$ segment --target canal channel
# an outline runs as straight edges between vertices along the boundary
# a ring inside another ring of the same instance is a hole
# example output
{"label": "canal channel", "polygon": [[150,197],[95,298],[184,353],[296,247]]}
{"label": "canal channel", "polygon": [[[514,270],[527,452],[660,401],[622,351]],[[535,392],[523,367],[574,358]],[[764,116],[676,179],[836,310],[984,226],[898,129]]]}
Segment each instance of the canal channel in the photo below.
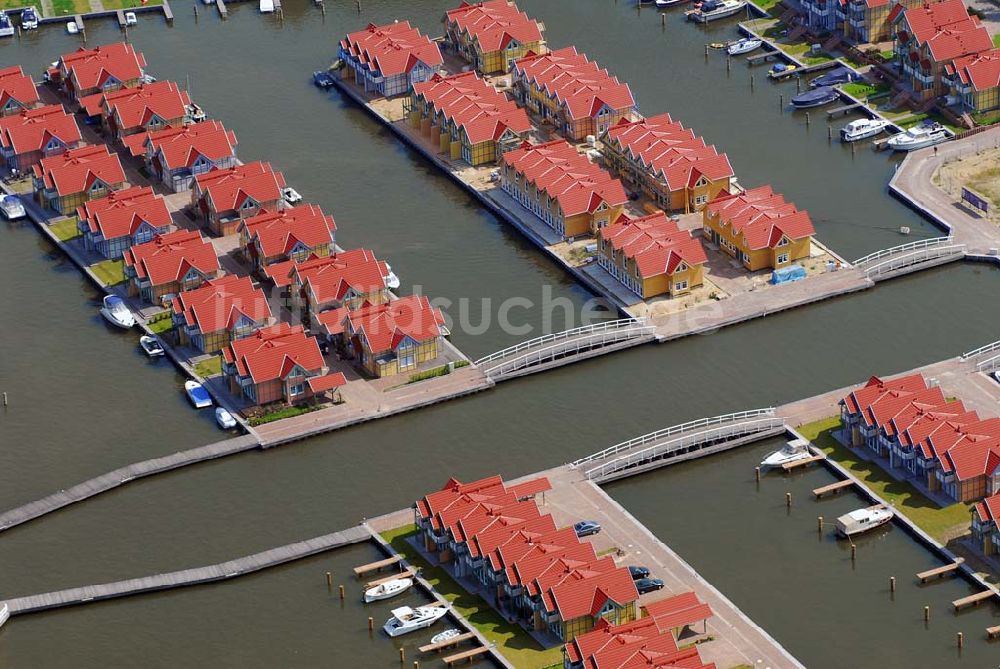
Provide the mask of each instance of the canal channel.
{"label": "canal channel", "polygon": [[[627,437],[692,418],[797,399],[881,373],[908,369],[996,339],[1000,316],[989,308],[1000,278],[990,266],[962,264],[887,283],[863,294],[772,317],[717,334],[624,352],[503,386],[491,392],[268,452],[244,455],[137,483],[4,534],[0,542],[0,581],[4,597],[209,563],[325,532],[401,506],[455,475],[465,479],[497,471],[511,477],[565,462]],[[361,17],[343,3],[330,3],[325,20],[311,2],[286,1],[283,28],[248,5],[233,5],[227,22],[202,9],[198,22],[178,5],[172,30],[151,19],[130,34],[157,77],[189,82],[194,99],[239,134],[241,157],[270,159],[299,191],[337,216],[341,246],[367,245],[388,258],[407,287],[420,286],[429,295],[473,302],[469,321],[481,323],[482,299],[490,298],[492,314],[507,297],[527,297],[537,305],[517,312],[536,333],[565,326],[543,318],[543,296],[569,299],[574,316],[592,296],[349,102],[309,86],[310,71],[329,62],[339,36],[366,23],[408,18],[432,33],[449,2],[410,3],[365,1]],[[0,501],[6,509],[122,464],[216,440],[217,429],[185,406],[173,368],[150,364],[135,352],[133,337],[109,332],[96,317],[95,294],[33,228],[2,225],[0,232],[2,298],[0,382],[13,401],[0,422]],[[545,22],[552,45],[574,43],[630,84],[645,114],[669,111],[729,153],[744,186],[770,182],[813,215],[821,239],[848,258],[905,240],[895,231],[904,224],[923,237],[937,232],[883,193],[893,162],[883,154],[852,153],[826,140],[825,124],[778,112],[778,88],[764,83],[761,69],[751,97],[746,66],[734,66],[728,78],[723,58],[703,57],[703,44],[736,33],[732,25],[699,30],[672,12],[664,33],[654,12],[611,0],[594,0],[581,12],[579,1],[521,2],[522,8]],[[5,666],[110,666],[141,658],[148,665],[315,666],[330,656],[362,666],[388,665],[398,657],[390,641],[368,641],[362,607],[328,600],[321,575],[366,561],[365,546],[225,584],[29,617],[11,622],[0,635],[0,656]],[[885,628],[855,625],[858,609],[851,597],[836,598],[840,572],[817,556],[815,532],[799,542],[818,514],[803,512],[803,528],[774,521],[774,508],[745,503],[746,467],[712,459],[638,479],[627,507],[809,666],[825,666],[801,649],[811,643],[798,609],[771,616],[764,610],[795,594],[811,604],[816,627],[827,640],[867,634],[858,647],[871,648]],[[77,43],[54,28],[0,45],[3,65],[18,63],[35,72]],[[733,564],[724,538],[758,528],[745,542],[783,546],[779,556],[749,553],[757,567],[721,574]],[[478,335],[456,329],[453,342],[474,357],[526,337],[493,327]],[[896,531],[879,547],[879,560],[919,566],[930,558]],[[694,512],[659,523],[642,509],[690,508],[697,503],[731,512],[705,523]],[[928,651],[919,644],[893,643],[895,666],[917,666]],[[89,43],[113,41],[119,34],[111,22],[88,22]],[[950,614],[937,605],[933,645],[950,643]],[[966,667],[977,664],[979,640],[966,646]],[[764,577],[772,571],[795,574],[784,582]],[[904,640],[910,627],[887,618]],[[659,476],[675,477],[686,485],[660,485]],[[832,542],[820,555],[844,557]],[[968,636],[986,626],[976,613]],[[777,505],[785,489],[773,486]]]}

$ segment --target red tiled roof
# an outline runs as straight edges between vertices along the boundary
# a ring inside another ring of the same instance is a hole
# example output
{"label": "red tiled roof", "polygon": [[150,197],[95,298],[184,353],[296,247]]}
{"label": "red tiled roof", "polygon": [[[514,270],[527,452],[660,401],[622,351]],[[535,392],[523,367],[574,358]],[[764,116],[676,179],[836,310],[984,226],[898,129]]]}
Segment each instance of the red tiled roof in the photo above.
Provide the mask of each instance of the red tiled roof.
{"label": "red tiled roof", "polygon": [[899,412],[912,403],[943,403],[944,399],[942,391],[939,387],[932,387],[913,392],[890,391],[884,394],[870,404],[862,414],[864,424],[880,428]]}
{"label": "red tiled roof", "polygon": [[152,188],[135,186],[130,188],[112,192],[108,196],[86,202],[76,209],[76,214],[79,220],[86,223],[91,233],[100,233],[106,240],[135,234],[144,223],[158,229],[171,225],[171,216],[163,197],[154,193]]}
{"label": "red tiled roof", "polygon": [[[575,571],[543,593],[543,599],[550,611],[554,610],[558,612],[562,620],[567,621],[586,615],[597,616],[605,605],[610,601],[619,606],[623,606],[638,599],[638,592],[628,569],[624,567],[615,567],[608,571],[593,571],[598,563],[594,563],[585,570]],[[608,558],[613,566],[613,559]]]}
{"label": "red tiled roof", "polygon": [[33,167],[35,175],[42,180],[46,189],[54,189],[61,196],[85,192],[98,180],[109,185],[125,182],[126,178],[117,155],[111,152],[104,144],[81,147],[70,150],[58,155],[45,158]]}
{"label": "red tiled roof", "polygon": [[628,199],[621,182],[586,157],[565,141],[561,139],[538,145],[523,143],[521,147],[503,154],[504,163],[523,174],[527,182],[532,182],[541,190],[557,201],[564,217],[585,213],[594,213],[603,203],[610,207],[625,205]]}
{"label": "red tiled roof", "polygon": [[193,166],[198,157],[202,156],[212,162],[216,162],[236,154],[237,141],[235,133],[226,129],[222,123],[212,120],[208,120],[198,123],[190,124],[177,128],[169,128],[153,132],[135,134],[125,137],[125,143],[134,157],[146,154],[147,147],[151,148],[154,154],[158,153],[164,169],[170,170]]}
{"label": "red tiled roof", "polygon": [[124,265],[134,267],[138,278],[147,279],[153,286],[157,286],[181,281],[192,268],[204,276],[214,276],[220,269],[218,258],[212,244],[203,238],[199,231],[178,230],[155,238],[151,241],[144,244],[133,246],[124,253]]}
{"label": "red tiled roof", "polygon": [[240,225],[239,230],[245,233],[250,242],[259,244],[263,255],[267,257],[286,255],[294,251],[299,244],[310,249],[333,243],[336,226],[333,216],[325,215],[319,205],[305,204],[292,208],[284,209],[274,213],[266,212],[244,220]]}
{"label": "red tiled roof", "polygon": [[103,95],[102,107],[107,115],[115,118],[119,129],[125,131],[146,125],[155,117],[165,122],[184,117],[191,100],[187,92],[181,90],[173,81],[159,81],[152,83],[140,85],[134,88],[126,88]]}
{"label": "red tiled roof", "polygon": [[122,42],[90,48],[82,48],[62,56],[60,60],[60,65],[65,73],[75,79],[77,90],[101,87],[110,79],[121,82],[137,79],[142,76],[142,71],[146,64],[143,54],[134,50],[132,46]]}
{"label": "red tiled roof", "polygon": [[[299,285],[310,294],[317,304],[323,304],[332,301],[343,301],[350,291],[359,296],[384,290],[386,286],[385,280],[390,274],[389,266],[385,262],[377,260],[373,252],[367,249],[352,249],[290,265],[282,263],[279,271],[268,272],[279,286],[279,279],[284,279],[285,284],[294,283]],[[336,322],[334,326],[339,328],[342,323]],[[284,270],[284,278],[280,275]]]}
{"label": "red tiled roof", "polygon": [[248,198],[259,204],[281,199],[281,190],[286,184],[283,173],[273,171],[269,163],[257,161],[226,169],[216,170],[197,175],[195,179],[198,188],[210,197],[216,211],[219,212],[239,209]]}
{"label": "red tiled roof", "polygon": [[542,554],[552,554],[580,543],[573,527],[566,527],[545,533],[529,532],[519,532],[510,537],[489,554],[490,566],[496,572],[503,571],[515,576],[512,565],[519,560]]}
{"label": "red tiled roof", "polygon": [[696,593],[692,591],[643,605],[646,615],[657,621],[662,627],[671,629],[691,625],[705,620],[713,615],[712,609],[708,604],[701,602]]}
{"label": "red tiled roof", "polygon": [[431,79],[413,85],[414,94],[421,96],[448,120],[466,132],[470,144],[499,139],[507,129],[518,135],[528,132],[532,126],[526,112],[512,100],[479,77],[477,73],[472,71],[444,77],[436,73]]}
{"label": "red tiled roof", "polygon": [[621,150],[637,160],[665,182],[671,191],[678,191],[692,187],[703,177],[711,182],[734,177],[734,171],[726,154],[719,154],[713,145],[706,145],[704,139],[671,118],[668,113],[638,121],[622,121],[608,130],[608,140],[621,145]]}
{"label": "red tiled roof", "polygon": [[960,81],[965,84],[971,84],[975,90],[981,91],[1000,86],[1000,49],[995,48],[964,56],[946,65],[946,72],[957,75]]}
{"label": "red tiled roof", "polygon": [[419,62],[432,68],[442,65],[443,61],[438,44],[409,24],[408,20],[382,25],[369,24],[365,30],[349,33],[340,43],[341,48],[347,51],[363,65],[383,76],[391,76],[408,72]]}
{"label": "red tiled roof", "polygon": [[506,489],[502,479],[499,475],[495,475],[467,483],[462,483],[455,479],[451,479],[438,491],[426,495],[415,503],[418,511],[423,519],[433,519],[440,512],[455,504],[463,504],[473,499],[483,499],[505,493]]}
{"label": "red tiled roof", "polygon": [[718,214],[720,222],[731,226],[734,233],[742,233],[750,249],[775,248],[783,237],[793,241],[812,236],[816,233],[808,213],[797,209],[793,203],[786,203],[782,195],[774,193],[770,186],[762,186],[739,194],[723,194],[710,201],[706,207],[710,215]]}
{"label": "red tiled roof", "polygon": [[63,145],[72,146],[80,142],[82,138],[74,116],[66,112],[62,105],[49,105],[38,108],[22,110],[19,114],[0,117],[0,146],[17,154],[21,154],[43,150],[53,138]]}
{"label": "red tiled roof", "polygon": [[33,81],[30,76],[25,75],[20,65],[0,69],[0,107],[5,106],[9,100],[13,99],[23,106],[30,107],[39,101],[39,97]]}
{"label": "red tiled roof", "polygon": [[912,374],[907,376],[886,380],[876,376],[871,376],[863,388],[851,392],[844,400],[850,413],[857,413],[865,409],[882,394],[891,390],[908,391],[912,392],[926,388],[926,382],[921,374]]}
{"label": "red tiled roof", "polygon": [[992,522],[996,523],[1000,518],[1000,493],[996,493],[984,499],[975,505],[974,509],[980,522]]}
{"label": "red tiled roof", "polygon": [[635,101],[627,84],[623,83],[570,46],[547,54],[532,54],[515,61],[512,68],[513,73],[557,100],[566,110],[570,119],[578,119],[595,116],[605,106],[614,111],[625,111],[635,107]]}
{"label": "red tiled roof", "polygon": [[[278,380],[285,380],[297,366],[309,374],[318,374],[324,370],[324,361],[316,339],[307,335],[301,326],[292,326],[284,322],[259,330],[253,335],[233,341],[222,351],[225,363],[235,365],[237,373],[244,377],[249,376],[255,384]],[[328,382],[339,381],[339,377],[325,381],[321,375],[315,382],[320,389]],[[338,377],[337,373],[326,376]]]}
{"label": "red tiled roof", "polygon": [[671,275],[684,261],[689,267],[707,263],[707,256],[700,240],[688,230],[680,230],[675,222],[667,218],[664,212],[659,211],[642,217],[631,219],[624,215],[601,231],[601,237],[609,242],[616,251],[621,250],[627,259],[634,259],[643,278],[648,278],[666,273]]}
{"label": "red tiled roof", "polygon": [[470,37],[476,40],[484,53],[506,48],[512,40],[522,44],[542,40],[541,28],[538,23],[519,10],[515,3],[504,0],[490,0],[486,2],[471,4],[463,1],[459,7],[446,12],[445,21],[449,24],[454,24],[460,31],[467,31]]}
{"label": "red tiled roof", "polygon": [[493,523],[476,532],[469,544],[470,554],[474,557],[488,557],[501,545],[516,535],[527,534],[539,535],[545,533],[550,533],[556,530],[555,522],[550,514],[541,514],[534,500],[527,500],[519,503],[523,508],[533,510],[529,513],[525,513],[521,523]]}
{"label": "red tiled roof", "polygon": [[[926,45],[935,62],[942,63],[963,56],[993,49],[993,41],[988,31],[974,16],[967,23],[957,24],[944,29],[927,41]],[[923,67],[928,68],[929,64]]]}
{"label": "red tiled roof", "polygon": [[[395,350],[404,339],[408,338],[416,342],[421,342],[441,335],[440,325],[444,324],[444,317],[440,309],[432,307],[427,296],[413,295],[382,304],[364,307],[346,312],[343,322],[353,336],[364,336],[371,352],[376,355]],[[323,317],[336,312],[321,313],[319,319],[332,335],[335,331],[335,324]]]}
{"label": "red tiled roof", "polygon": [[273,317],[264,294],[249,277],[240,277],[232,275],[206,281],[202,286],[195,289],[182,292],[173,299],[173,310],[175,314],[182,314],[187,325],[191,327],[196,327],[203,333],[208,333],[234,329],[242,316],[261,325]]}
{"label": "red tiled roof", "polygon": [[1000,464],[1000,436],[982,437],[969,436],[948,450],[941,459],[942,469],[947,472],[953,471],[958,481],[965,481],[980,476],[991,476]]}
{"label": "red tiled roof", "polygon": [[311,390],[315,393],[327,391],[346,385],[347,381],[345,376],[341,371],[320,376],[316,376],[308,378],[307,382]]}
{"label": "red tiled roof", "polygon": [[895,16],[892,20],[900,20],[910,29],[901,31],[910,34],[918,46],[927,46],[935,61],[941,63],[964,55],[990,50],[993,46],[989,33],[977,17],[970,16],[962,0],[944,0],[908,8]]}
{"label": "red tiled roof", "polygon": [[580,542],[578,538],[575,543],[564,546],[557,546],[552,550],[534,551],[512,563],[507,570],[508,582],[512,585],[522,585],[529,596],[539,595],[547,583],[563,570],[590,564],[596,561],[597,557],[592,544],[588,542]]}

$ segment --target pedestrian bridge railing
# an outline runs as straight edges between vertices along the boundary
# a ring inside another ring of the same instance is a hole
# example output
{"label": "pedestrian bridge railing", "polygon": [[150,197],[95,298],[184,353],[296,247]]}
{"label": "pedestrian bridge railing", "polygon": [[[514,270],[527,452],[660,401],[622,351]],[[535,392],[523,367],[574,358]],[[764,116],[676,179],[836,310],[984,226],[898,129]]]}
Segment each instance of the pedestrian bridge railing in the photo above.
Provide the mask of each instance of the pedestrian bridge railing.
{"label": "pedestrian bridge railing", "polygon": [[994,356],[981,361],[977,363],[977,371],[988,373],[997,371],[1000,367],[1000,354]]}
{"label": "pedestrian bridge railing", "polygon": [[945,237],[937,237],[919,240],[877,251],[856,260],[852,264],[857,267],[870,266],[890,257],[922,250],[944,246],[949,246],[954,243],[954,239],[950,235]]}
{"label": "pedestrian bridge railing", "polygon": [[627,318],[578,327],[559,332],[544,335],[528,340],[493,353],[474,362],[478,366],[483,366],[496,361],[508,358],[522,352],[554,342],[560,341],[583,335],[596,334],[646,326],[648,321],[644,318]]}
{"label": "pedestrian bridge railing", "polygon": [[977,358],[990,353],[1000,351],[1000,340],[998,340],[985,345],[962,354],[960,358],[964,361],[974,358]]}

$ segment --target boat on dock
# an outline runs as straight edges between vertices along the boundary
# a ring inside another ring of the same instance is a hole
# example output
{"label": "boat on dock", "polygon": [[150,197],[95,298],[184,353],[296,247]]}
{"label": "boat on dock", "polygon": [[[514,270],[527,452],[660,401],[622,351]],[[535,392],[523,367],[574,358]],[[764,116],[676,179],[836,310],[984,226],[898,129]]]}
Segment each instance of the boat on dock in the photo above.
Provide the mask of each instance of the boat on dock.
{"label": "boat on dock", "polygon": [[836,522],[837,532],[845,537],[850,537],[879,527],[891,521],[894,516],[893,511],[882,504],[866,508],[854,510],[837,518]]}
{"label": "boat on dock", "polygon": [[781,449],[772,452],[765,456],[761,462],[760,467],[762,471],[776,468],[780,468],[787,464],[800,461],[812,457],[812,453],[809,449],[809,442],[804,439],[795,439],[787,442]]}
{"label": "boat on dock", "polygon": [[898,151],[910,151],[935,145],[950,139],[951,135],[948,130],[935,121],[925,122],[923,124],[909,128],[903,132],[894,135],[888,139],[887,144],[891,149]]}
{"label": "boat on dock", "polygon": [[763,42],[760,38],[746,37],[731,43],[726,48],[728,55],[740,55],[749,53],[761,47]]}
{"label": "boat on dock", "polygon": [[857,141],[878,135],[891,125],[888,120],[877,118],[875,119],[858,119],[850,122],[840,130],[841,141],[847,143]]}
{"label": "boat on dock", "polygon": [[25,30],[33,30],[38,28],[39,20],[36,10],[32,7],[26,7],[21,12],[21,28]]}
{"label": "boat on dock", "polygon": [[397,596],[401,594],[413,586],[414,582],[413,578],[399,578],[388,581],[382,583],[365,591],[364,596],[364,603],[370,603],[376,601],[388,599]]}
{"label": "boat on dock", "polygon": [[147,335],[142,335],[139,340],[140,346],[149,358],[162,357],[165,353],[164,349],[155,337]]}
{"label": "boat on dock", "polygon": [[106,295],[103,300],[103,305],[100,311],[101,315],[109,322],[117,327],[124,329],[131,329],[136,323],[135,317],[121,298],[115,295]]}
{"label": "boat on dock", "polygon": [[863,78],[848,67],[841,66],[814,79],[809,82],[809,87],[814,88],[826,86],[834,86],[859,81]]}
{"label": "boat on dock", "polygon": [[186,380],[184,386],[185,392],[188,398],[196,409],[208,408],[212,406],[213,402],[209,394],[202,384],[192,380]]}
{"label": "boat on dock", "polygon": [[771,67],[768,72],[768,77],[774,79],[785,75],[792,72],[798,68],[795,64],[777,63]]}
{"label": "boat on dock", "polygon": [[17,220],[25,217],[26,211],[23,204],[18,196],[14,195],[6,195],[0,203],[0,209],[7,220]]}
{"label": "boat on dock", "polygon": [[704,0],[700,8],[693,10],[686,15],[688,19],[700,23],[704,23],[729,17],[736,14],[745,8],[747,4],[745,0]]}
{"label": "boat on dock", "polygon": [[15,29],[8,15],[4,12],[0,12],[0,37],[7,37],[15,35]]}
{"label": "boat on dock", "polygon": [[429,627],[447,614],[447,608],[442,605],[429,605],[412,608],[406,605],[392,610],[392,615],[383,626],[384,631],[391,637],[395,637]]}
{"label": "boat on dock", "polygon": [[806,109],[828,104],[839,99],[839,92],[834,88],[829,86],[825,86],[806,91],[791,98],[791,104],[798,109]]}

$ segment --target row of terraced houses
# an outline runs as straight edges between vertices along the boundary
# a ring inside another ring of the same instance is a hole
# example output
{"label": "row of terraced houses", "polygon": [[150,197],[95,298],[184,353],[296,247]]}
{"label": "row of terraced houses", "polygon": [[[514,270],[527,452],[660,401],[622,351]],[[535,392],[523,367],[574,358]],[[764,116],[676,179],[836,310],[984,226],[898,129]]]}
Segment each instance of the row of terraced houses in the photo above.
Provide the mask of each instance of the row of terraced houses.
{"label": "row of terraced houses", "polygon": [[[622,659],[654,647],[683,658],[698,657],[698,653],[678,654],[677,639],[681,634],[695,632],[687,640],[702,638],[693,627],[704,624],[713,612],[691,592],[640,606],[638,591],[627,567],[617,565],[612,555],[598,556],[591,542],[580,540],[573,527],[558,527],[552,516],[541,511],[535,497],[551,488],[545,477],[507,485],[498,475],[466,483],[451,478],[441,489],[426,495],[414,503],[418,548],[449,571],[459,582],[479,592],[507,618],[564,645],[564,662],[567,669],[597,666],[629,667],[646,665],[611,664],[612,648],[627,640],[630,651]],[[594,657],[607,659],[608,664],[591,664]],[[681,666],[712,666],[699,663]]]}
{"label": "row of terraced houses", "polygon": [[[328,343],[351,355],[370,377],[407,373],[439,358],[445,333],[443,315],[423,296],[396,298],[390,291],[400,285],[388,264],[366,249],[340,250],[335,241],[336,222],[317,205],[288,203],[284,175],[262,160],[244,163],[237,158],[237,135],[217,121],[208,120],[174,82],[155,81],[145,73],[146,59],[130,45],[121,43],[74,51],[61,57],[46,73],[46,78],[68,101],[69,106],[107,137],[108,144],[85,144],[74,114],[60,104],[41,106],[35,84],[17,67],[0,72],[0,99],[5,101],[0,119],[0,151],[9,167],[32,172],[36,200],[52,216],[75,216],[81,250],[111,261],[122,261],[127,293],[141,303],[168,307],[178,343],[200,354],[219,354],[230,388],[254,404],[293,403],[333,396],[347,380],[341,372],[330,372],[319,345]],[[251,276],[227,275],[212,240],[206,236],[239,235],[239,255]],[[288,307],[302,307],[303,324],[278,322],[261,286],[273,286]],[[177,225],[163,193],[185,193],[196,224]],[[121,156],[143,165],[154,187],[129,184]]]}
{"label": "row of terraced houses", "polygon": [[[814,230],[808,215],[764,186],[769,199],[754,191],[749,200],[732,201],[743,195],[728,157],[667,114],[646,118],[640,114],[629,86],[571,46],[549,51],[544,38],[544,26],[505,0],[492,0],[475,4],[463,3],[443,16],[444,38],[435,42],[405,22],[369,26],[342,39],[339,50],[340,76],[373,96],[403,96],[408,125],[428,137],[439,152],[477,168],[495,164],[498,186],[563,239],[595,238],[599,266],[642,299],[685,294],[702,284],[707,257],[697,237],[659,214],[634,220],[625,213],[629,199],[626,186],[645,195],[664,213],[704,212],[703,237],[752,271],[785,267],[810,256]],[[469,63],[468,70],[448,75],[443,62],[450,53]],[[562,138],[539,141],[548,126]],[[592,160],[595,145],[600,147],[600,164]]]}

